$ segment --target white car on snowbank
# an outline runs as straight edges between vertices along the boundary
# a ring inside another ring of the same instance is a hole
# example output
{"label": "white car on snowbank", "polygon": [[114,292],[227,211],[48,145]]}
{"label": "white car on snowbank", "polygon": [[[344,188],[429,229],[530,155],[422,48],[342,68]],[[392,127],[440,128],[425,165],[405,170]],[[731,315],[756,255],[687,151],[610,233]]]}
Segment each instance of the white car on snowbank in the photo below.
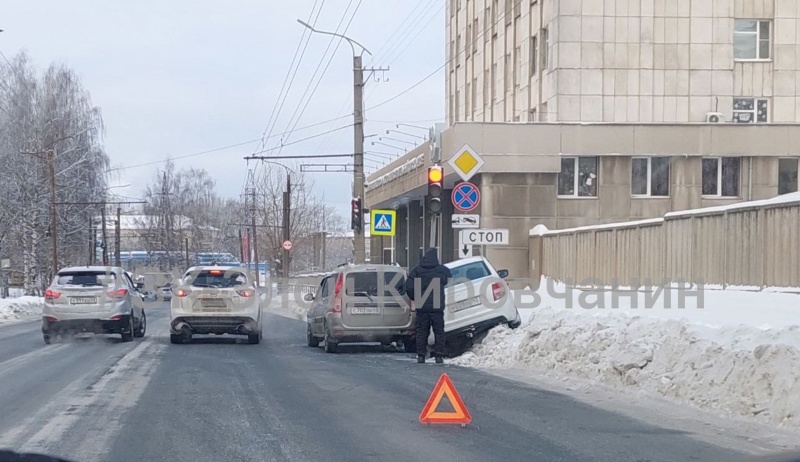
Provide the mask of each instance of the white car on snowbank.
{"label": "white car on snowbank", "polygon": [[505,324],[512,328],[517,328],[521,323],[521,318],[514,301],[514,297],[505,280],[508,275],[508,270],[496,270],[486,258],[478,256],[454,261],[444,264],[451,270],[453,278],[446,290],[445,328],[449,356],[458,355],[495,326]]}

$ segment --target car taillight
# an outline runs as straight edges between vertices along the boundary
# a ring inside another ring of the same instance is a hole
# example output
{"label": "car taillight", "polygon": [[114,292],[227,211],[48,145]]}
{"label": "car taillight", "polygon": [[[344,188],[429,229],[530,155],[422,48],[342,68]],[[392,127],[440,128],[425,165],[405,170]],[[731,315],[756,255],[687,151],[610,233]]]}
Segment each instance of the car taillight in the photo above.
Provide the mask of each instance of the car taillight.
{"label": "car taillight", "polygon": [[56,291],[49,289],[47,289],[45,293],[45,299],[51,301],[57,299],[62,295],[61,292]]}
{"label": "car taillight", "polygon": [[342,292],[341,294],[343,283],[344,278],[342,273],[340,273],[337,278],[335,287],[334,296],[334,303],[332,311],[338,313],[342,311]]}
{"label": "car taillight", "polygon": [[123,317],[120,315],[115,315],[110,318],[111,320],[116,321],[120,320]]}
{"label": "car taillight", "polygon": [[254,295],[254,291],[248,289],[244,289],[242,290],[237,290],[237,294],[241,296],[246,298],[253,297]]}
{"label": "car taillight", "polygon": [[107,293],[108,297],[113,298],[124,298],[128,293],[127,289],[121,288],[115,291],[111,291]]}
{"label": "car taillight", "polygon": [[177,289],[179,290],[175,294],[179,297],[184,297],[188,296],[189,292],[188,290],[182,289]]}
{"label": "car taillight", "polygon": [[415,306],[414,301],[409,299],[407,302],[409,307],[409,309],[411,312],[415,312]]}
{"label": "car taillight", "polygon": [[505,296],[505,289],[501,283],[497,282],[492,284],[492,290],[494,301],[495,301],[499,300]]}
{"label": "car taillight", "polygon": [[45,316],[44,319],[48,322],[56,322],[59,320],[55,317],[51,316]]}

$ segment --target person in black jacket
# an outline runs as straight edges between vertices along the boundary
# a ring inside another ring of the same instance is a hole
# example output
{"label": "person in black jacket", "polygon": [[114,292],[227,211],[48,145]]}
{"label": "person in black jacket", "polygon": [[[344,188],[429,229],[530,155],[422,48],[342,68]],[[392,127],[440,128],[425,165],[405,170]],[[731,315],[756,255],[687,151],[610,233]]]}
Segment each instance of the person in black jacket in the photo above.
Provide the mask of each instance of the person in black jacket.
{"label": "person in black jacket", "polygon": [[432,326],[435,338],[434,354],[438,363],[442,363],[445,352],[444,309],[446,305],[445,296],[445,286],[452,277],[450,269],[439,263],[437,248],[431,248],[426,251],[419,264],[411,270],[406,281],[405,291],[408,297],[414,301],[416,310],[416,342],[418,358],[418,363],[424,363],[426,358],[428,338]]}

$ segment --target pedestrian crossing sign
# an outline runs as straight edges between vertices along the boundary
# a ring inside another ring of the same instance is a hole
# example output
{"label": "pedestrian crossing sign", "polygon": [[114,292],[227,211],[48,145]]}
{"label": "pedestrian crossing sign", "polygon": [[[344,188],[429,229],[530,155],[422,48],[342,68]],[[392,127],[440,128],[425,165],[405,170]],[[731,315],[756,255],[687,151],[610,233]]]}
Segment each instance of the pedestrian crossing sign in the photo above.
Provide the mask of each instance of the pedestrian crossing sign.
{"label": "pedestrian crossing sign", "polygon": [[370,235],[377,236],[394,236],[396,230],[395,226],[396,222],[396,210],[371,210],[370,231]]}

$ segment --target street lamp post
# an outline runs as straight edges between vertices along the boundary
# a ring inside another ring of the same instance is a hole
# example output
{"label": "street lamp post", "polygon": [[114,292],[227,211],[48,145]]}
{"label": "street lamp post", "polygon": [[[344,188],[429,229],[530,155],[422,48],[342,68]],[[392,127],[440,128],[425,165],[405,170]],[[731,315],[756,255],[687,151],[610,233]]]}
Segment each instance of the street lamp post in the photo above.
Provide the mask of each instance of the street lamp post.
{"label": "street lamp post", "polygon": [[[353,56],[354,96],[354,151],[353,155],[354,173],[354,189],[353,194],[354,198],[359,199],[364,203],[365,180],[364,169],[364,131],[363,104],[364,70],[362,66],[362,52],[372,55],[364,46],[352,39],[341,34],[318,30],[298,18],[299,23],[313,32],[321,34],[335,36],[347,41],[351,48]],[[365,252],[366,246],[363,219],[354,228],[354,255],[356,263],[364,263],[366,258]],[[359,54],[356,53],[356,45],[363,51]],[[373,72],[378,69],[372,69]]]}

